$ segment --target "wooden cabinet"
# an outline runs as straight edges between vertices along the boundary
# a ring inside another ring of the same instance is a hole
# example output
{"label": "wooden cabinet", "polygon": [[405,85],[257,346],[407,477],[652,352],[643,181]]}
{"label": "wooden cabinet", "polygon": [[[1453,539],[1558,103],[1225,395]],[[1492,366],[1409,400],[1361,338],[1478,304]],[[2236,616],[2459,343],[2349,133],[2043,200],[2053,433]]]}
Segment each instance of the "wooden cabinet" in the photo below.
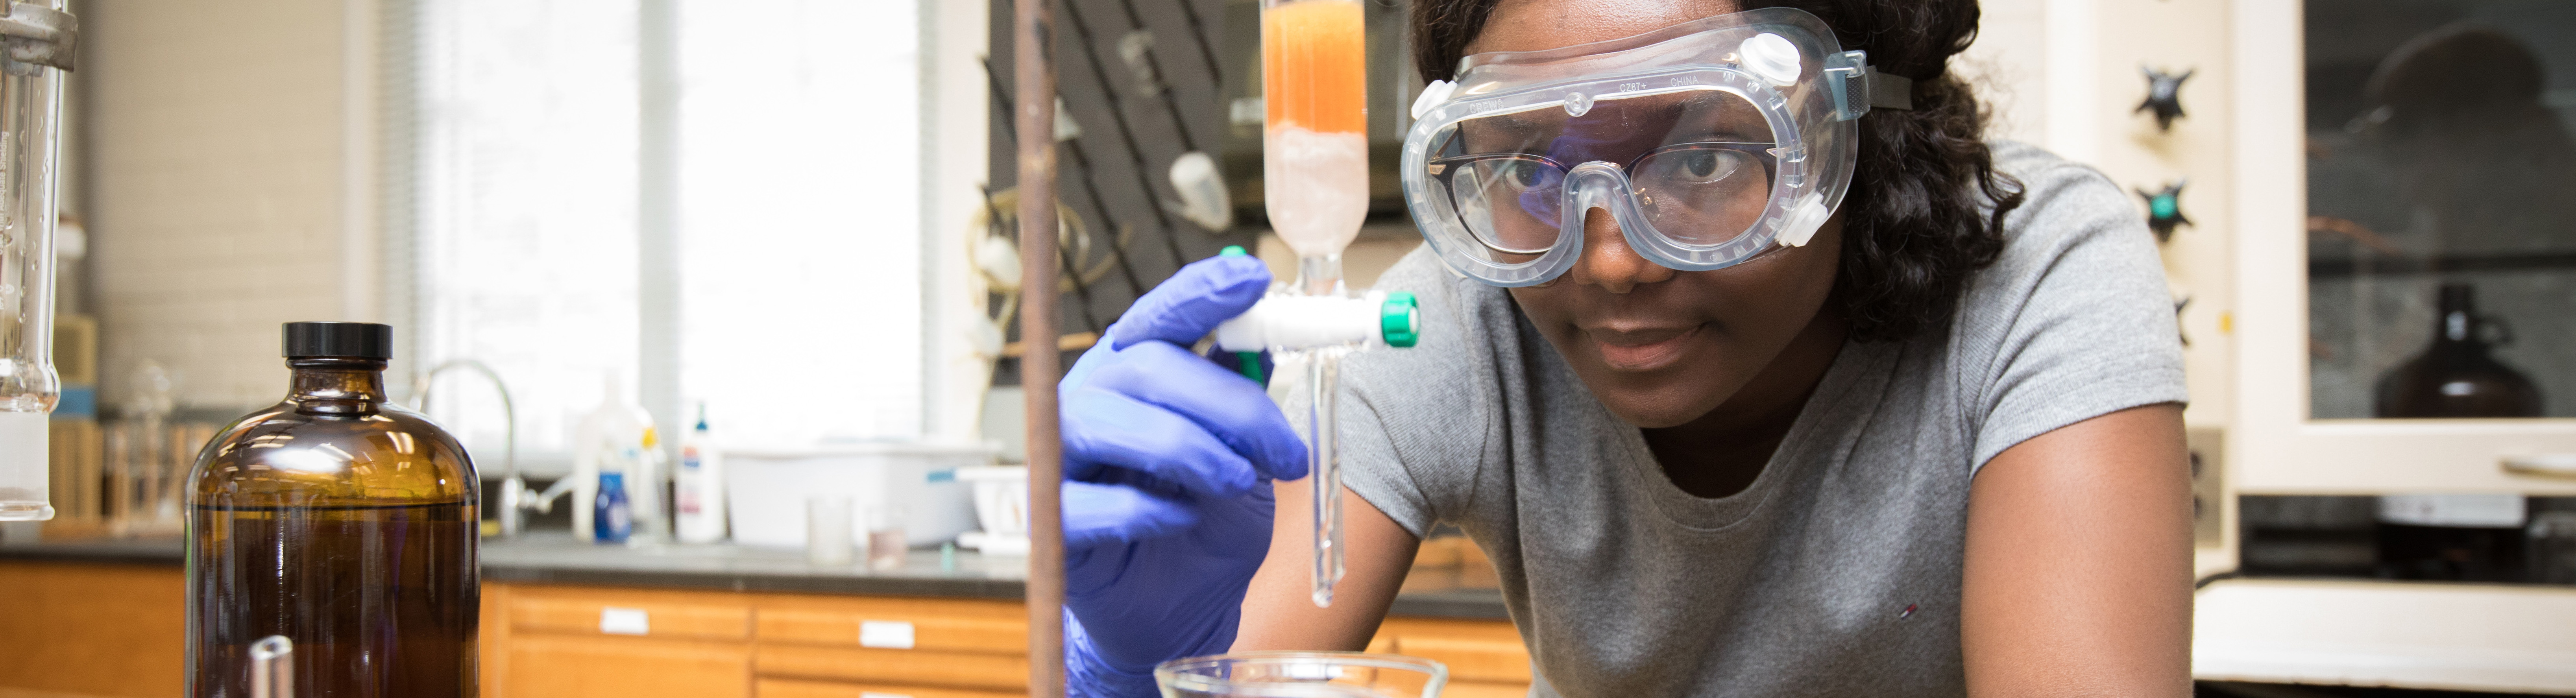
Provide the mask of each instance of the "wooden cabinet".
{"label": "wooden cabinet", "polygon": [[488,584],[483,588],[483,693],[486,698],[633,698],[672,697],[747,698],[752,695],[751,605],[746,595],[728,593]]}
{"label": "wooden cabinet", "polygon": [[[976,698],[1025,695],[1027,621],[1022,603],[1007,600],[665,591],[541,585],[486,584],[483,642],[486,698],[741,696],[763,698]],[[1388,619],[1370,648],[1444,661],[1453,670],[1452,697],[1523,696],[1532,678],[1528,654],[1508,622],[1401,617]]]}
{"label": "wooden cabinet", "polygon": [[[483,695],[493,698],[984,698],[1025,695],[1027,626],[1023,604],[1006,600],[742,593],[487,583],[483,588],[481,647]],[[183,693],[184,579],[178,566],[0,561],[0,698],[165,698]],[[1524,696],[1531,679],[1529,657],[1513,627],[1505,621],[1396,617],[1387,620],[1369,649],[1441,660],[1453,670],[1449,697]]]}
{"label": "wooden cabinet", "polygon": [[184,631],[184,577],[178,566],[0,561],[0,696],[41,696],[45,698],[168,698],[183,693]]}
{"label": "wooden cabinet", "polygon": [[1027,695],[1023,692],[1001,692],[934,688],[877,684],[763,678],[757,681],[757,693],[762,698],[1016,698]]}
{"label": "wooden cabinet", "polygon": [[504,664],[485,670],[484,695],[559,698],[639,698],[658,697],[748,698],[752,694],[749,646],[739,643],[657,639],[645,637],[518,635],[506,642]]}

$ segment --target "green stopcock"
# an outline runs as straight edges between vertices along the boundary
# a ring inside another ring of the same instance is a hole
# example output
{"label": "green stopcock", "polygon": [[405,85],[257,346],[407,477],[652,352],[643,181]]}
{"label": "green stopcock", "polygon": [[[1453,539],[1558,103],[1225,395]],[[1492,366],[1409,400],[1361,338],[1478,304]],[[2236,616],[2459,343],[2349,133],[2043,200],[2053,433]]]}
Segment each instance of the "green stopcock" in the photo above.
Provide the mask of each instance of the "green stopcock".
{"label": "green stopcock", "polygon": [[1381,307],[1381,327],[1383,339],[1389,346],[1401,348],[1412,347],[1417,343],[1419,330],[1418,317],[1418,301],[1412,292],[1390,292]]}
{"label": "green stopcock", "polygon": [[1221,249],[1218,256],[1248,256],[1248,252],[1242,246],[1236,245],[1230,245]]}

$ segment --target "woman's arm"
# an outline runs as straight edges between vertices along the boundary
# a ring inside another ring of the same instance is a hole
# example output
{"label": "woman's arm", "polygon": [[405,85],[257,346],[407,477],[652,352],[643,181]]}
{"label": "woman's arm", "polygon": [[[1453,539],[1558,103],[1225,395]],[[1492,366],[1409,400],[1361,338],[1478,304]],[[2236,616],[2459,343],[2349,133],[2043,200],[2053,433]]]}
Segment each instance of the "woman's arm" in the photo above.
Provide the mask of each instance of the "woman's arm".
{"label": "woman's arm", "polygon": [[1336,587],[1331,607],[1319,609],[1312,601],[1311,487],[1308,480],[1274,482],[1276,505],[1271,545],[1243,600],[1241,620],[1233,650],[1364,650],[1377,629],[1409,570],[1420,541],[1371,504],[1347,490],[1342,492],[1346,575]]}
{"label": "woman's arm", "polygon": [[1962,646],[1969,694],[1978,698],[2014,696],[2190,696],[2189,660],[2192,578],[2190,483],[2180,407],[2165,404],[2128,409],[2063,427],[2008,448],[1985,465],[1974,481],[1968,518],[1962,608]]}

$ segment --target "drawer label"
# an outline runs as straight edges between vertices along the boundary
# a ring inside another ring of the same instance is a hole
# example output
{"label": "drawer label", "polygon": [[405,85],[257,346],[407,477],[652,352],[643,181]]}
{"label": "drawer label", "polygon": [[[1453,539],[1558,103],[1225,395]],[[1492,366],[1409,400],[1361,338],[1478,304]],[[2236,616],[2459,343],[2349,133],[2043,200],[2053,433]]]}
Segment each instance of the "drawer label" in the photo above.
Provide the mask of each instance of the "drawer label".
{"label": "drawer label", "polygon": [[610,607],[602,607],[599,624],[600,633],[608,634],[631,635],[641,636],[649,634],[649,618],[645,609]]}
{"label": "drawer label", "polygon": [[865,648],[913,649],[915,645],[915,629],[913,623],[901,621],[864,620],[861,624],[860,633],[860,644]]}

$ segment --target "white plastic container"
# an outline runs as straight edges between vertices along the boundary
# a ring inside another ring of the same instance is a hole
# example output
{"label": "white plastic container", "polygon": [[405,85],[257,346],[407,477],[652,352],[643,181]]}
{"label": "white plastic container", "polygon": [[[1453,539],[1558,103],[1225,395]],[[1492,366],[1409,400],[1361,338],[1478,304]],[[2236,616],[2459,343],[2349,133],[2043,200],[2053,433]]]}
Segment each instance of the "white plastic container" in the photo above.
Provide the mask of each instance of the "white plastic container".
{"label": "white plastic container", "polygon": [[994,459],[992,447],[906,443],[870,443],[795,450],[728,449],[725,453],[724,489],[734,543],[751,546],[802,548],[806,543],[804,504],[812,496],[847,495],[857,510],[856,521],[867,521],[867,512],[890,505],[902,508],[908,545],[925,545],[950,540],[976,526],[969,486],[957,478],[959,468],[986,465]]}
{"label": "white plastic container", "polygon": [[965,532],[958,537],[958,545],[990,555],[1026,556],[1030,545],[1028,534],[1028,469],[1022,466],[983,466],[958,469],[956,478],[971,485],[976,518],[981,530]]}

